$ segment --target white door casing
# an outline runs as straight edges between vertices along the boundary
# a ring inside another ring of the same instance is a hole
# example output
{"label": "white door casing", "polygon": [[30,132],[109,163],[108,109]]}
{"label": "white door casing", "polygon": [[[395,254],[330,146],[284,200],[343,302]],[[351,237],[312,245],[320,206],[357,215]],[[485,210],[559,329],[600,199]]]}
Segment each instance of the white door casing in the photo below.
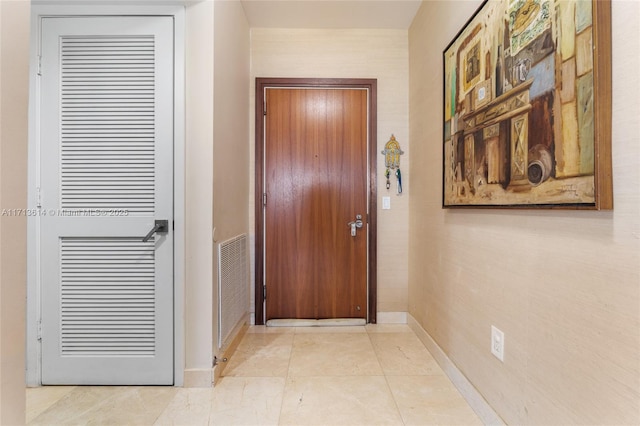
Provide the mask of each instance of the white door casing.
{"label": "white door casing", "polygon": [[[54,17],[42,19],[41,42],[41,124],[40,129],[41,197],[39,213],[41,240],[42,384],[172,384],[174,379],[173,346],[173,124],[174,104],[173,21],[171,17]],[[146,243],[141,240],[153,227],[156,219],[168,220],[169,232],[154,235]]]}

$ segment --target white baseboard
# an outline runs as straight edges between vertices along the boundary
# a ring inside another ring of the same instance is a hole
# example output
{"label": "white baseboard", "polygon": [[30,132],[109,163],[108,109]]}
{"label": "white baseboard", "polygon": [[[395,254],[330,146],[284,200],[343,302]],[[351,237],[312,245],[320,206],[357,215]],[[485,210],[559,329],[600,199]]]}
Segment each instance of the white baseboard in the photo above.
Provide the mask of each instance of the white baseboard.
{"label": "white baseboard", "polygon": [[188,388],[208,388],[213,387],[214,369],[210,368],[208,369],[188,369],[184,370],[184,383],[183,387]]}
{"label": "white baseboard", "polygon": [[232,333],[233,337],[226,347],[222,348],[220,352],[216,354],[217,362],[214,366],[213,371],[213,387],[217,385],[219,380],[222,375],[227,363],[233,355],[249,327],[248,321],[249,317],[247,314],[244,319],[239,322]]}
{"label": "white baseboard", "polygon": [[326,319],[271,319],[266,322],[266,327],[327,327],[350,326],[362,326],[366,325],[366,320],[363,318],[330,318]]}
{"label": "white baseboard", "polygon": [[407,312],[377,312],[377,324],[407,324]]}
{"label": "white baseboard", "polygon": [[[407,312],[377,312],[377,324],[407,324]],[[255,312],[250,312],[249,321],[249,325],[255,325]]]}
{"label": "white baseboard", "polygon": [[408,318],[407,324],[416,334],[464,398],[485,425],[504,425],[504,422],[473,385],[464,375],[451,360],[442,349],[415,319],[412,315],[407,314]]}

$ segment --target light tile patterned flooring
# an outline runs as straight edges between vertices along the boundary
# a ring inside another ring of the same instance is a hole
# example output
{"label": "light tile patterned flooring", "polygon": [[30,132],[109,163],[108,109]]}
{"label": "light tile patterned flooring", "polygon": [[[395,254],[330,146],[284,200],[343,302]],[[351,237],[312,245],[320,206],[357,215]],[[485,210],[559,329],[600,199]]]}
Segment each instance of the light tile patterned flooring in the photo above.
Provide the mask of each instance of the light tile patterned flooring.
{"label": "light tile patterned flooring", "polygon": [[215,388],[139,387],[42,387],[27,389],[27,421],[29,425],[314,425],[476,425],[480,421],[410,328],[405,325],[368,325],[364,327],[344,327],[280,328],[250,327],[225,369],[224,376]]}

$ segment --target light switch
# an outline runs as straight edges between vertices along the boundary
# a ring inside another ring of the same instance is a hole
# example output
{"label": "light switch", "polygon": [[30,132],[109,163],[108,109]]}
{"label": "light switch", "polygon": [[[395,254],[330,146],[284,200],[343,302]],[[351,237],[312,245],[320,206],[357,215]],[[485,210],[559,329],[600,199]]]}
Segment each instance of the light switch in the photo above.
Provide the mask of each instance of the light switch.
{"label": "light switch", "polygon": [[390,197],[388,196],[383,196],[382,199],[382,208],[383,210],[387,210],[391,208],[390,203]]}

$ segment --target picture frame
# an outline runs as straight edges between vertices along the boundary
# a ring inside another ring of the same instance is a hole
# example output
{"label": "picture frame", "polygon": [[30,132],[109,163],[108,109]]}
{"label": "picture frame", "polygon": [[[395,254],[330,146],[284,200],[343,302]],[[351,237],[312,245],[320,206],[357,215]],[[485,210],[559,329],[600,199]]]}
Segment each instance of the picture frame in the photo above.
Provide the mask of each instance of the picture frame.
{"label": "picture frame", "polygon": [[552,208],[605,210],[613,208],[611,148],[611,0],[485,0],[443,52],[443,208]]}

